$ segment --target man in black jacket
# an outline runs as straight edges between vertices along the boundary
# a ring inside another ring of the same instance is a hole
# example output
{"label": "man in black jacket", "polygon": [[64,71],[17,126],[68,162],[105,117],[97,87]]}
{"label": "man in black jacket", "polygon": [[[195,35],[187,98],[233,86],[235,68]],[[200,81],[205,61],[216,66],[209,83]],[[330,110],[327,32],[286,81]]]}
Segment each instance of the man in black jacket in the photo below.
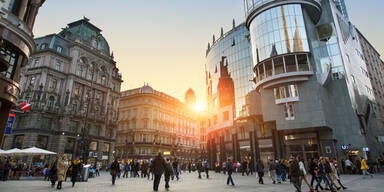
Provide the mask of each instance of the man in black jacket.
{"label": "man in black jacket", "polygon": [[153,190],[157,192],[161,177],[164,172],[164,171],[166,168],[166,163],[162,156],[161,157],[161,153],[158,153],[158,154],[153,161],[151,165],[151,169],[155,176],[154,181]]}
{"label": "man in black jacket", "polygon": [[229,159],[228,160],[228,161],[226,165],[227,172],[228,172],[227,184],[228,186],[230,181],[233,187],[235,185],[232,178],[232,174],[234,169],[232,161]]}
{"label": "man in black jacket", "polygon": [[291,182],[297,190],[299,192],[301,192],[301,187],[299,179],[300,175],[300,169],[299,164],[295,157],[293,156],[291,156],[289,166],[289,174]]}

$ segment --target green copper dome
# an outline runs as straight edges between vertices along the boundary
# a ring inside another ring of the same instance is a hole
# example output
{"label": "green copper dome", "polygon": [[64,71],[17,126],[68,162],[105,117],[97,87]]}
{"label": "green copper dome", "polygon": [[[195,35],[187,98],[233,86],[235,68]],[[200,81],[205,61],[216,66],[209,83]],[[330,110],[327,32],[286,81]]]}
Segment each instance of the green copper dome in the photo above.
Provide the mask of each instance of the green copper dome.
{"label": "green copper dome", "polygon": [[59,35],[71,41],[79,41],[87,46],[89,46],[100,50],[107,55],[110,56],[110,49],[108,43],[105,39],[101,33],[101,30],[89,22],[89,19],[84,17],[83,19],[76,21],[71,23],[59,33]]}

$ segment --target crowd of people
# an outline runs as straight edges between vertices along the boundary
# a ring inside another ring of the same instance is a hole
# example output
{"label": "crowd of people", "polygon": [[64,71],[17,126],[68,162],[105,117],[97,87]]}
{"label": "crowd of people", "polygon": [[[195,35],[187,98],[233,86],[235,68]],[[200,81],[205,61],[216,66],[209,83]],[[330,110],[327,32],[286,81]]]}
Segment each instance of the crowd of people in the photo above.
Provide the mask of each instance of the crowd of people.
{"label": "crowd of people", "polygon": [[[311,159],[307,162],[300,156],[292,156],[288,159],[270,159],[265,162],[261,160],[254,161],[246,160],[241,162],[235,162],[229,159],[225,162],[219,162],[214,164],[213,170],[218,173],[223,173],[227,175],[227,185],[235,186],[235,182],[232,176],[234,172],[243,176],[256,175],[259,184],[264,185],[266,172],[272,184],[280,184],[284,182],[290,182],[298,192],[301,192],[303,183],[309,188],[310,192],[323,190],[327,190],[335,192],[342,189],[347,189],[340,177],[340,173],[355,174],[362,174],[364,179],[366,176],[373,177],[374,172],[379,172],[384,166],[384,156],[377,158],[375,164],[363,158],[356,160],[344,159],[340,161],[341,166],[338,166],[338,161],[332,158],[322,157],[315,159]],[[163,174],[164,174],[165,189],[168,190],[170,180],[179,180],[182,173],[182,171],[191,173],[197,171],[197,178],[201,180],[205,173],[205,178],[209,179],[210,163],[206,160],[182,162],[176,158],[169,158],[163,157],[160,152],[153,160],[141,160],[119,161],[116,159],[109,165],[106,168],[112,177],[112,185],[115,185],[116,178],[121,178],[137,177],[149,180],[153,180],[153,190],[158,191],[160,181]],[[78,157],[71,162],[65,155],[57,154],[55,158],[49,163],[43,166],[38,172],[44,176],[45,180],[50,181],[52,186],[60,190],[64,182],[69,178],[74,188],[75,183],[82,180],[82,175],[83,165]],[[0,164],[0,179],[6,181],[9,176],[13,174],[14,167],[12,162],[8,159],[1,159]],[[89,177],[100,175],[100,166],[96,164],[92,166],[86,165],[90,168]],[[20,166],[27,170],[31,170],[25,163]],[[35,168],[34,173],[38,173]]]}

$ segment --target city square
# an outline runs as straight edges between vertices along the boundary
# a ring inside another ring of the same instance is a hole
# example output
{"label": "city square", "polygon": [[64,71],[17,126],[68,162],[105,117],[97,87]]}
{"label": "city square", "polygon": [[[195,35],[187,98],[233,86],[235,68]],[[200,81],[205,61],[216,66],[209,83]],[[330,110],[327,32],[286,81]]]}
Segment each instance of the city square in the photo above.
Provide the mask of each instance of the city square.
{"label": "city square", "polygon": [[[329,0],[227,0],[214,1],[198,0],[169,1],[165,0],[133,1],[68,0],[64,1],[30,0],[0,0],[0,191],[165,191],[311,191],[379,191],[383,187],[384,149],[384,40],[381,33],[384,29],[380,19],[384,17],[384,2],[379,0],[363,1]],[[153,175],[153,181],[137,177]],[[203,176],[207,171],[212,175],[209,179]],[[169,181],[171,175],[178,179]]]}
{"label": "city square", "polygon": [[[265,192],[294,191],[293,186],[288,183],[278,184],[273,185],[269,178],[265,178],[267,184],[263,185],[257,184],[257,180],[255,176],[241,176],[239,173],[234,175],[235,186],[226,185],[226,175],[222,174],[211,173],[210,178],[206,179],[204,175],[202,179],[198,179],[196,171],[191,173],[182,173],[179,181],[174,180],[170,182],[170,191],[179,192],[211,191],[232,192],[252,192],[256,191]],[[112,179],[108,173],[103,172],[100,177],[91,178],[86,182],[77,182],[75,188],[72,188],[70,182],[65,182],[61,191],[68,191],[101,192],[106,191],[115,192],[124,191],[147,192],[152,191],[152,180],[149,180],[141,178],[121,178],[116,181],[116,185],[112,187],[110,180]],[[349,188],[344,192],[359,192],[363,191],[370,192],[378,192],[384,185],[383,180],[384,176],[380,174],[370,178],[362,179],[362,176],[358,175],[342,175],[343,183]],[[50,188],[48,181],[10,181],[0,184],[0,191],[16,192],[33,191],[39,192],[48,191],[58,191],[58,190]],[[165,192],[163,177],[158,191]],[[303,191],[308,191],[308,188],[303,188]]]}

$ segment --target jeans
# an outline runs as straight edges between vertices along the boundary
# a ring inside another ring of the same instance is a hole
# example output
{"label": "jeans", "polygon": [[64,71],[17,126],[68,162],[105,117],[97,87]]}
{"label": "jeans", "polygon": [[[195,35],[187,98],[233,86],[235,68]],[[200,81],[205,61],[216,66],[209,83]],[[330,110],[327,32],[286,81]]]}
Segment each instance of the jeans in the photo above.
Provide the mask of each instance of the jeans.
{"label": "jeans", "polygon": [[301,192],[301,187],[299,179],[299,177],[291,177],[291,182],[294,186],[298,192]]}
{"label": "jeans", "polygon": [[112,174],[112,185],[115,185],[116,175],[117,174]]}
{"label": "jeans", "polygon": [[158,191],[158,188],[161,178],[162,175],[160,174],[155,174],[154,182],[153,189],[154,191]]}
{"label": "jeans", "polygon": [[277,177],[277,182],[281,183],[282,179],[282,175],[280,174],[275,175],[277,176],[276,179]]}
{"label": "jeans", "polygon": [[230,181],[232,185],[235,185],[232,178],[232,174],[228,174],[227,183],[228,186]]}
{"label": "jeans", "polygon": [[315,189],[317,190],[319,187],[321,188],[321,183],[324,179],[324,183],[325,181],[327,185],[331,188],[332,188],[332,186],[327,176],[325,175],[321,175],[320,174],[319,179],[318,181]]}
{"label": "jeans", "polygon": [[177,180],[179,180],[179,172],[177,168],[173,168],[174,175],[176,176]]}
{"label": "jeans", "polygon": [[209,169],[207,168],[205,169],[206,175],[206,177],[209,178]]}

